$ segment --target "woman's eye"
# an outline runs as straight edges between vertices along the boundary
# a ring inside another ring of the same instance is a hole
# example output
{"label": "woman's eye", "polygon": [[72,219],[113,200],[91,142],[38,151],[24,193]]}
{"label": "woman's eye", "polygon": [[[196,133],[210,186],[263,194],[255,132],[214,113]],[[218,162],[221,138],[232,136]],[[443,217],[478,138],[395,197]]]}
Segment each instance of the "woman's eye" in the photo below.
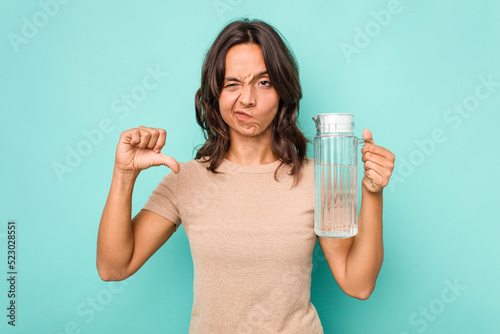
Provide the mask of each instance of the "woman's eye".
{"label": "woman's eye", "polygon": [[235,84],[228,84],[223,88],[226,88],[231,87],[237,85]]}
{"label": "woman's eye", "polygon": [[264,83],[264,86],[271,86],[271,85],[270,81],[265,80],[260,82],[261,84]]}

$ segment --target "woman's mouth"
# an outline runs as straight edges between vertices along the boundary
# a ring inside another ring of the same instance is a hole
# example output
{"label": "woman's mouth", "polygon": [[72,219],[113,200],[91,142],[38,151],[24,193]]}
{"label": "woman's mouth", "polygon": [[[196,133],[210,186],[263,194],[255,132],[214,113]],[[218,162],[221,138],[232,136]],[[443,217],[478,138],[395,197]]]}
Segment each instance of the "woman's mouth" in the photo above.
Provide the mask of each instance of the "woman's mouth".
{"label": "woman's mouth", "polygon": [[235,117],[236,117],[238,121],[245,121],[251,118],[251,116],[243,112],[237,111],[235,113]]}

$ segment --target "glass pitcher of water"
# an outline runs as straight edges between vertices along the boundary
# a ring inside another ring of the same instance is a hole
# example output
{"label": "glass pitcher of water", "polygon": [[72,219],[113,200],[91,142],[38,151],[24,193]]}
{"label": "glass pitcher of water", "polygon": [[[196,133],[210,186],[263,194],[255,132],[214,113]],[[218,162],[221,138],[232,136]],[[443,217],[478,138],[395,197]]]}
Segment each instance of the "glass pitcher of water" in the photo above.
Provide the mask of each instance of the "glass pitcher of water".
{"label": "glass pitcher of water", "polygon": [[347,238],[355,236],[358,232],[357,220],[358,216],[357,175],[357,150],[358,144],[364,144],[364,140],[353,135],[354,121],[354,114],[344,113],[323,113],[312,117],[316,124],[317,132],[314,139],[315,185],[315,213],[314,224],[315,232],[318,236],[334,238]]}

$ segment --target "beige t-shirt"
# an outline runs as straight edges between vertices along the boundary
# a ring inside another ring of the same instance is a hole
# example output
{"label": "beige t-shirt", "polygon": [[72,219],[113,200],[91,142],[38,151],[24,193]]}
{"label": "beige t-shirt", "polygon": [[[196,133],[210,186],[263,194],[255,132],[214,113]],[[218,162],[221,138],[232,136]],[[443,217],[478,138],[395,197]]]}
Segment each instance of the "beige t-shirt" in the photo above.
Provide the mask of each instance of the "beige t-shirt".
{"label": "beige t-shirt", "polygon": [[157,213],[178,225],[183,224],[190,246],[194,268],[193,303],[189,334],[255,333],[320,334],[324,333],[318,314],[310,299],[312,256],[316,240],[314,229],[314,162],[309,158],[305,161],[302,177],[299,183],[292,189],[293,176],[287,175],[290,170],[289,166],[283,165],[277,172],[278,183],[274,178],[274,172],[280,164],[280,160],[264,165],[240,165],[225,159],[217,169],[225,174],[214,174],[206,169],[207,163],[191,160],[180,164],[180,172],[167,174],[152,193],[143,208]]}

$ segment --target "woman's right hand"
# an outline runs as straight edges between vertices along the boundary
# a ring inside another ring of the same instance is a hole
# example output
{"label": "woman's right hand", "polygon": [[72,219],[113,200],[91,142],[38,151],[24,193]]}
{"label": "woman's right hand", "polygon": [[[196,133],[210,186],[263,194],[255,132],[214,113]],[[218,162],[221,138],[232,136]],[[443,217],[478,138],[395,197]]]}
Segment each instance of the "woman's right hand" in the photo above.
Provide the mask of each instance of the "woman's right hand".
{"label": "woman's right hand", "polygon": [[166,131],[163,129],[140,126],[138,128],[134,128],[121,132],[120,139],[116,150],[115,165],[115,170],[124,174],[137,176],[143,170],[153,166],[165,165],[177,174],[180,168],[178,162],[171,157],[162,154],[161,150],[165,144],[166,138]]}

